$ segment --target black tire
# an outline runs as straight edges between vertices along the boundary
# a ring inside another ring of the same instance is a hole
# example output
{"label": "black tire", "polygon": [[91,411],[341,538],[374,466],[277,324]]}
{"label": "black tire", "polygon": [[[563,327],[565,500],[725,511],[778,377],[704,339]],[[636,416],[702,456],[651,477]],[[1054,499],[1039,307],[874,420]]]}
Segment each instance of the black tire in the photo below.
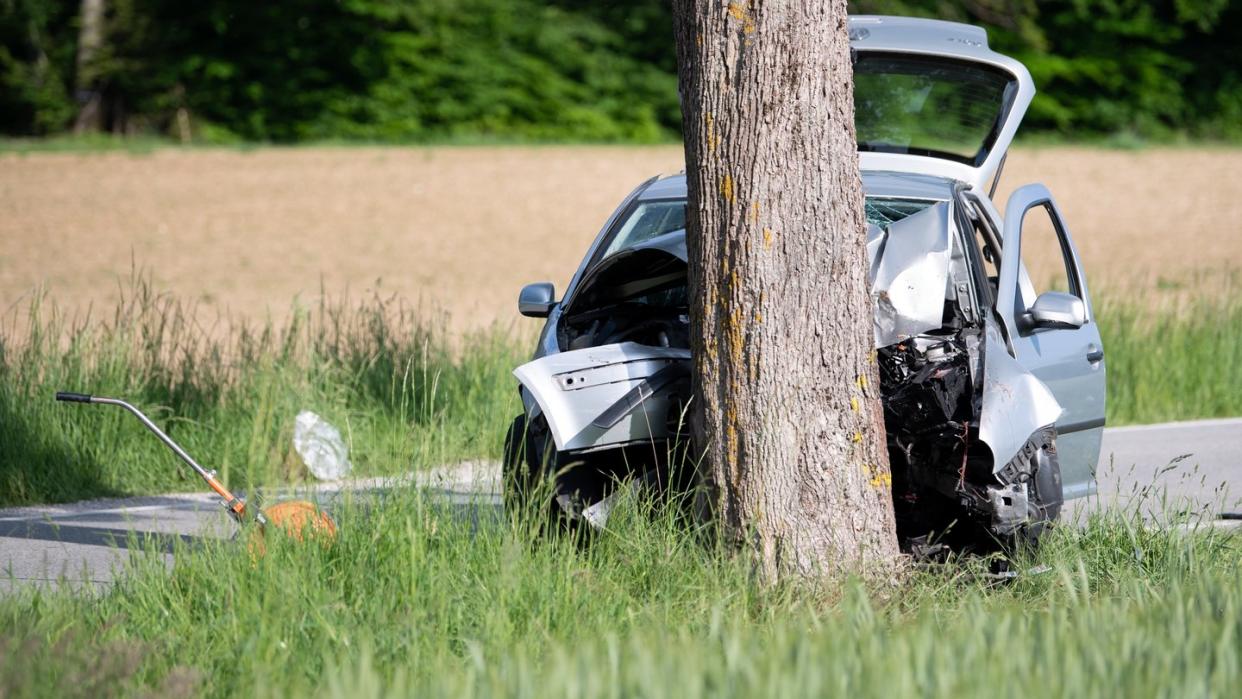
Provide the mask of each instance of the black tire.
{"label": "black tire", "polygon": [[550,468],[554,473],[557,460],[554,450],[549,454],[551,443],[542,425],[531,425],[528,421],[526,415],[522,414],[514,418],[506,433],[503,451],[502,472],[502,501],[507,514],[527,510],[538,514],[540,525],[563,526],[566,519],[560,507],[553,498],[555,488],[546,478]]}
{"label": "black tire", "polygon": [[1056,446],[1056,431],[1054,426],[1046,431],[1030,457],[1031,478],[1029,482],[1030,489],[1029,520],[1017,533],[1019,542],[1031,547],[1037,547],[1042,537],[1058,521],[1064,500],[1061,471]]}
{"label": "black tire", "polygon": [[514,418],[505,435],[502,460],[502,474],[507,476],[513,474],[517,466],[525,462],[526,432],[526,414],[520,414]]}
{"label": "black tire", "polygon": [[536,481],[528,454],[532,451],[526,415],[522,414],[514,418],[505,435],[502,465],[502,496],[504,505],[507,509],[519,506],[524,503],[526,495]]}

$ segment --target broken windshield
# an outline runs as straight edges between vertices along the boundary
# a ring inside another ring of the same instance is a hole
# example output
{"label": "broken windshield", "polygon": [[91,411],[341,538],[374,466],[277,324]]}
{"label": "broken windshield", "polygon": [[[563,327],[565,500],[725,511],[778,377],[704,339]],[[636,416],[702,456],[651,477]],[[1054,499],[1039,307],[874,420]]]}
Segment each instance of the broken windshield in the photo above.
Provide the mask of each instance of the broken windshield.
{"label": "broken windshield", "polygon": [[917,213],[930,206],[935,202],[927,200],[910,200],[886,198],[866,197],[865,202],[865,216],[868,223],[884,228],[891,224]]}
{"label": "broken windshield", "polygon": [[854,66],[856,125],[859,150],[928,156],[948,159],[977,167],[983,163],[994,144],[1001,125],[1017,91],[1017,81],[1011,74],[983,64],[944,58],[897,54],[860,52]]}

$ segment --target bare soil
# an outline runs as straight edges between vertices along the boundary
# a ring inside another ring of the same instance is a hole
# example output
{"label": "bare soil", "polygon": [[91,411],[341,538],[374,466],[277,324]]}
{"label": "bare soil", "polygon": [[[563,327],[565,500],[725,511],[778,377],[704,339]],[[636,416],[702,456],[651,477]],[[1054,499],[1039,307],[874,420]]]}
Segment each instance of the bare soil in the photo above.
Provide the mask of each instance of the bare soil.
{"label": "bare soil", "polygon": [[[681,169],[680,147],[574,147],[317,148],[234,150],[159,150],[152,153],[47,153],[0,156],[0,310],[20,308],[38,287],[70,311],[110,309],[136,268],[147,272],[156,287],[194,301],[203,309],[259,318],[285,316],[295,304],[314,305],[322,289],[334,296],[380,293],[443,307],[457,330],[516,319],[516,292],[525,281],[552,280],[562,289],[598,229],[625,194],[650,175]],[[1050,186],[1069,222],[1094,287],[1166,288],[1242,267],[1242,150],[1198,148],[1119,151],[1058,147],[1013,151],[997,200],[1018,184],[1039,180]]]}

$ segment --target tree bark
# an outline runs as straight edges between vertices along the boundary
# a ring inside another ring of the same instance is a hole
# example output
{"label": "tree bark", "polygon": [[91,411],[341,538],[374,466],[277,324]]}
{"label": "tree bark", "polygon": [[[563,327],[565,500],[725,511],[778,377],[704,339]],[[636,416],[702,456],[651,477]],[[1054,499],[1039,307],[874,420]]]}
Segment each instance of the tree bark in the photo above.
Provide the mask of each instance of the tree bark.
{"label": "tree bark", "polygon": [[762,575],[769,580],[788,574],[816,575],[892,565],[899,557],[874,342],[865,247],[865,224],[853,116],[852,72],[844,0],[674,0],[689,200],[687,237],[697,405],[696,443],[702,450],[714,514],[724,536],[752,551]]}
{"label": "tree bark", "polygon": [[74,124],[74,132],[79,134],[89,131],[101,131],[104,124],[103,96],[98,82],[97,65],[103,45],[105,7],[104,0],[81,0],[80,23],[76,65],[75,86],[79,109]]}

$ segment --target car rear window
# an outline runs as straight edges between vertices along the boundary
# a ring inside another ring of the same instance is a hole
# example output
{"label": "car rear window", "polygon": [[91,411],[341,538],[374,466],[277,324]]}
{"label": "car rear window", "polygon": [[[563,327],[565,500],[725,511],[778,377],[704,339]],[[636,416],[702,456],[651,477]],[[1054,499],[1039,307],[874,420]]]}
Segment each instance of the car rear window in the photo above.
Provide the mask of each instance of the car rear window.
{"label": "car rear window", "polygon": [[860,53],[854,67],[855,120],[859,150],[919,155],[943,158],[976,166],[982,163],[991,149],[1017,88],[1017,79],[1002,70],[976,63],[924,56]]}

